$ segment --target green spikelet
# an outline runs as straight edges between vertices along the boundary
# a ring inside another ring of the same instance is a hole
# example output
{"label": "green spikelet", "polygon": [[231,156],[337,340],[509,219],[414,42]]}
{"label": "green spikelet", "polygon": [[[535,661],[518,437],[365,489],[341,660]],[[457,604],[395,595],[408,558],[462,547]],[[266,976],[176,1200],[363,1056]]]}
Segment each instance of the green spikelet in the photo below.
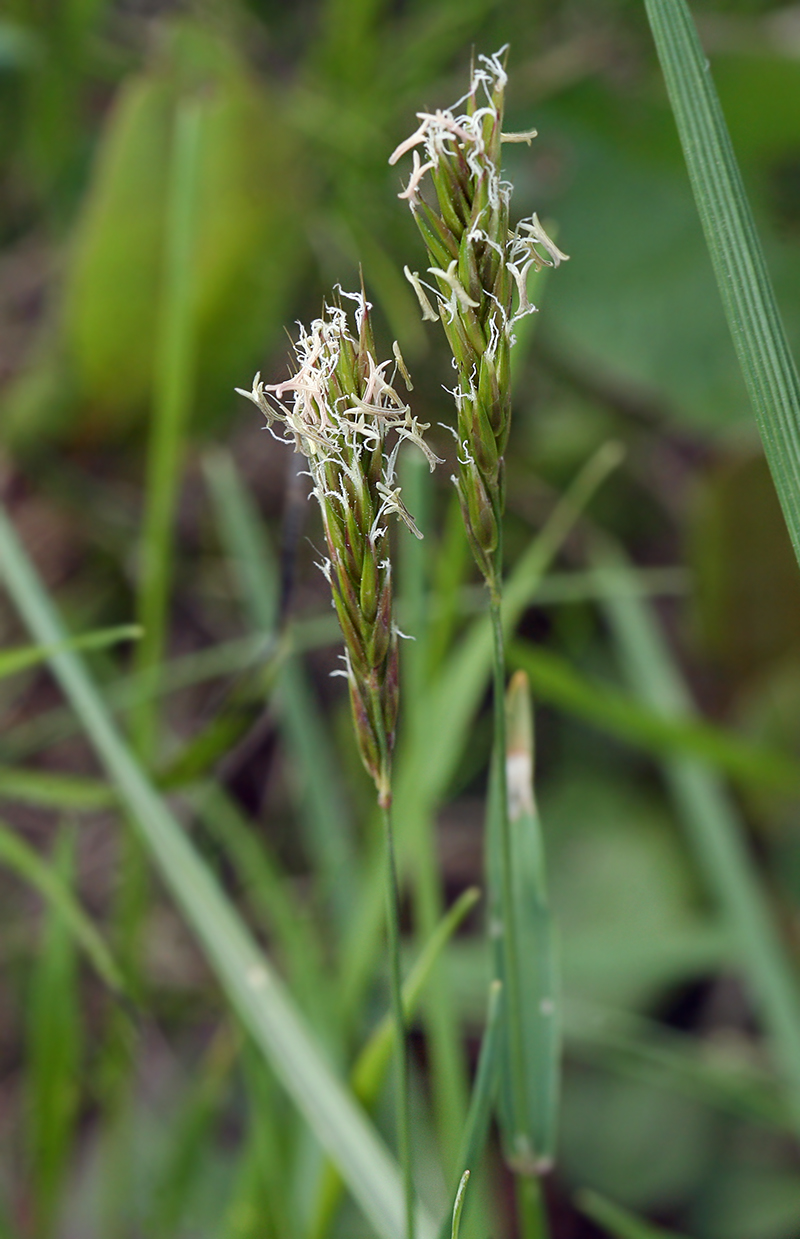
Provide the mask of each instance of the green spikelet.
{"label": "green spikelet", "polygon": [[398,707],[397,633],[393,621],[388,518],[395,513],[417,537],[421,536],[402,501],[394,476],[398,445],[407,438],[421,447],[432,469],[437,459],[421,437],[428,426],[419,424],[385,375],[391,365],[406,371],[395,344],[395,362],[377,363],[369,316],[370,306],[362,292],[339,294],[355,302],[356,336],[352,333],[342,304],[327,305],[294,346],[296,373],[282,384],[264,385],[257,374],[251,392],[240,391],[264,413],[270,427],[281,423],[286,437],[306,456],[324,527],[328,555],[321,566],[331,586],[333,600],[345,642],[344,674],[348,681],[354,725],[362,759],[374,781],[382,804],[390,798],[390,764]]}
{"label": "green spikelet", "polygon": [[[430,283],[405,268],[405,273],[417,292],[425,319],[437,316],[427,294],[432,293],[452,352],[458,376],[455,395],[459,452],[458,489],[469,539],[479,567],[493,591],[498,586],[498,526],[503,510],[503,456],[508,438],[510,418],[510,352],[515,321],[534,310],[527,297],[527,278],[530,267],[556,266],[566,258],[547,235],[535,215],[509,230],[510,185],[501,179],[501,143],[532,140],[536,133],[504,134],[502,128],[506,75],[503,50],[490,57],[479,57],[466,98],[449,110],[418,114],[419,128],[391,155],[390,164],[412,151],[413,169],[407,188],[398,196],[408,201],[428,253]],[[428,173],[433,185],[436,207],[422,199],[419,188]],[[463,115],[454,111],[465,103]]]}

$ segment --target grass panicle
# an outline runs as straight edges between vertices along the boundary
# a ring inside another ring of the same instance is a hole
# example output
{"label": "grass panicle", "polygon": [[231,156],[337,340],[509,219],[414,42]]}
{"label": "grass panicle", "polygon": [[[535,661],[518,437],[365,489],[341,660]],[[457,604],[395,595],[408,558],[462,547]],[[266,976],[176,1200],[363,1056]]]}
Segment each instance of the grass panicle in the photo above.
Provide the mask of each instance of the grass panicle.
{"label": "grass panicle", "polygon": [[[346,310],[339,304],[328,305],[295,344],[296,373],[281,383],[266,386],[257,374],[251,392],[240,391],[262,410],[271,428],[277,422],[285,427],[285,436],[307,459],[314,494],[321,509],[327,548],[321,567],[329,583],[345,642],[345,670],[360,753],[384,807],[390,802],[390,762],[398,709],[397,629],[394,624],[388,517],[395,513],[417,537],[421,536],[403,502],[396,480],[397,453],[402,441],[411,440],[422,449],[432,469],[438,461],[422,437],[424,430],[385,375],[392,364],[410,382],[396,344],[394,361],[377,362],[365,293],[339,293],[355,301],[356,336],[351,333]],[[293,396],[291,406],[284,402],[287,392]],[[387,437],[395,436],[390,449]]]}
{"label": "grass panicle", "polygon": [[[408,184],[399,196],[408,201],[431,261],[427,271],[434,284],[405,268],[406,275],[416,291],[425,320],[441,320],[452,353],[458,381],[453,391],[457,410],[458,476],[456,483],[467,533],[479,567],[493,592],[499,590],[502,568],[500,529],[504,503],[503,457],[508,440],[511,407],[510,360],[516,322],[537,309],[529,300],[527,286],[529,271],[557,265],[567,258],[548,236],[536,215],[509,228],[511,185],[502,179],[501,156],[503,142],[532,142],[536,131],[510,135],[502,132],[506,75],[503,49],[491,57],[480,56],[467,95],[449,109],[418,113],[419,128],[391,154],[390,164],[412,151],[413,168]],[[433,184],[437,206],[428,205],[419,190],[427,172]]]}

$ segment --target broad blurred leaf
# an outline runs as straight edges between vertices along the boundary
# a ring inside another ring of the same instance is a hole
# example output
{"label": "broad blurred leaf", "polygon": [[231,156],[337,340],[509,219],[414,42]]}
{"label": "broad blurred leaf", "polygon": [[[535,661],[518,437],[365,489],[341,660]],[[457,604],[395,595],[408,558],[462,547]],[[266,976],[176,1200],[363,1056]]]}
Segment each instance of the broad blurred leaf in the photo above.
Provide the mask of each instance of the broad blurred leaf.
{"label": "broad blurred leaf", "polygon": [[701,1106],[679,1095],[635,1080],[623,1080],[582,1068],[567,1077],[562,1115],[562,1171],[572,1183],[590,1185],[632,1209],[675,1208],[690,1197],[703,1179],[714,1151],[715,1118]]}
{"label": "broad blurred leaf", "polygon": [[[180,99],[197,92],[204,98],[204,116],[197,205],[198,252],[194,312],[198,366],[198,416],[214,416],[232,405],[235,382],[248,384],[264,345],[285,317],[287,296],[295,276],[304,204],[277,95],[263,79],[256,80],[239,54],[211,30],[186,20],[170,27],[149,69],[126,78],[106,121],[91,182],[77,222],[65,278],[61,314],[65,371],[74,385],[76,411],[82,430],[102,439],[141,416],[150,400],[163,258],[166,199],[174,109]],[[47,409],[24,397],[24,383],[17,411],[12,400],[12,432],[24,442],[37,427],[18,424],[21,417],[44,419]],[[45,406],[54,391],[45,384],[40,393]]]}

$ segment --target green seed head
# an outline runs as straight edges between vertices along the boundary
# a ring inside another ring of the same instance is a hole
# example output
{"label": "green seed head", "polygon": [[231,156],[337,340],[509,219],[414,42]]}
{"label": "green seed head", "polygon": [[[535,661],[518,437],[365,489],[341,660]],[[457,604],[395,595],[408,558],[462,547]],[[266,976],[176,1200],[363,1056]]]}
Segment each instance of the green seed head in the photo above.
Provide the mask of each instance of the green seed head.
{"label": "green seed head", "polygon": [[[414,163],[409,182],[399,196],[409,202],[431,262],[425,280],[405,267],[405,273],[416,292],[425,319],[441,318],[459,379],[453,393],[456,401],[460,475],[458,483],[468,534],[481,570],[491,585],[495,579],[496,522],[502,513],[502,459],[508,436],[510,416],[509,352],[514,342],[514,324],[535,309],[526,293],[529,270],[558,265],[566,258],[547,235],[536,215],[509,228],[509,211],[512,186],[501,176],[501,151],[503,142],[531,142],[536,133],[505,134],[502,128],[506,74],[503,49],[491,57],[480,56],[467,94],[450,109],[418,114],[419,128],[389,157],[392,164],[410,151]],[[435,205],[424,200],[420,191],[428,174],[434,191]]]}
{"label": "green seed head", "polygon": [[396,514],[417,537],[421,536],[402,500],[395,476],[398,447],[409,439],[423,451],[432,469],[438,460],[422,438],[427,426],[418,422],[395,389],[393,371],[397,369],[411,386],[396,344],[394,361],[377,362],[369,315],[370,305],[362,293],[339,293],[355,303],[356,334],[352,332],[342,304],[324,305],[322,316],[301,332],[294,349],[296,372],[281,384],[265,385],[257,374],[251,392],[242,391],[265,415],[269,427],[282,426],[281,436],[307,457],[313,492],[321,509],[327,549],[322,568],[330,584],[335,607],[345,641],[345,675],[348,680],[354,722],[361,756],[383,800],[388,795],[390,758],[397,714],[397,632],[393,623],[388,518]]}

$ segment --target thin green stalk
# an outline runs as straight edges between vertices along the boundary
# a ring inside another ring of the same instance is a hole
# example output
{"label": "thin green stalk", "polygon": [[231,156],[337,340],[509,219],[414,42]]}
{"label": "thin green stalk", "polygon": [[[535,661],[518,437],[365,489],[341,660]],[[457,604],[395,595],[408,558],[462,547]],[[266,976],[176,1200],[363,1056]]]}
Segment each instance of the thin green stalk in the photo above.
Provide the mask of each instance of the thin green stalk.
{"label": "thin green stalk", "polygon": [[377,732],[382,770],[386,791],[379,794],[386,855],[386,895],[390,990],[391,1003],[396,1029],[396,1106],[398,1157],[404,1182],[407,1239],[415,1239],[413,1171],[411,1157],[408,1052],[402,990],[400,907],[400,894],[391,807],[391,757],[380,708],[375,711],[378,721]]}
{"label": "thin green stalk", "polygon": [[402,981],[400,959],[399,887],[391,815],[391,803],[382,805],[381,812],[386,849],[387,877],[387,920],[389,955],[391,1001],[397,1032],[397,1114],[398,1156],[403,1173],[406,1203],[406,1223],[408,1239],[414,1239],[414,1196],[410,1138],[408,1051],[402,997]]}
{"label": "thin green stalk", "polygon": [[516,1201],[520,1232],[527,1239],[547,1239],[548,1229],[541,1180],[537,1175],[518,1174],[515,1179]]}
{"label": "thin green stalk", "polygon": [[[414,640],[404,643],[402,661],[404,723],[400,742],[405,753],[425,724],[426,695],[431,598],[426,592],[430,543],[428,536],[430,496],[425,461],[410,452],[401,465],[402,491],[420,529],[425,533],[425,540],[402,539],[399,611],[403,629],[414,634]],[[423,1007],[424,1030],[430,1059],[432,1098],[442,1162],[448,1177],[460,1169],[455,1160],[466,1121],[468,1100],[468,1067],[446,968],[440,962],[435,983],[428,987]],[[415,937],[420,947],[431,938],[444,913],[442,878],[437,852],[435,811],[415,813],[415,827],[411,849],[411,886]],[[399,831],[407,841],[406,817],[398,818]]]}
{"label": "thin green stalk", "polygon": [[508,794],[505,773],[506,733],[505,700],[505,655],[500,592],[495,586],[490,595],[490,609],[493,637],[493,682],[494,760],[497,768],[496,803],[500,845],[500,890],[505,976],[507,1026],[509,1030],[510,1065],[512,1089],[512,1109],[513,1143],[523,1129],[523,1109],[527,1095],[524,1050],[522,1039],[522,1015],[519,988],[519,962],[514,895],[512,843],[508,809]]}

